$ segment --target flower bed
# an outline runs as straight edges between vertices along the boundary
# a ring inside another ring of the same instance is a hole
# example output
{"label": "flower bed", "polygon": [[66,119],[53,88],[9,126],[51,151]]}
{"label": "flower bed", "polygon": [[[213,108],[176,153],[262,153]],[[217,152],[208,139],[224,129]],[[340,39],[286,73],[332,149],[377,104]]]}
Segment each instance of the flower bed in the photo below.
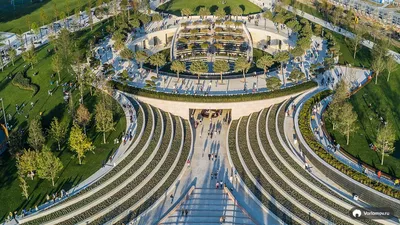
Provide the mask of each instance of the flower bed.
{"label": "flower bed", "polygon": [[[236,145],[236,132],[238,124],[238,119],[231,122],[228,139],[229,148],[229,152],[231,156],[234,166],[238,174],[253,194],[259,199],[261,203],[284,222],[287,224],[299,224],[290,217],[287,215],[278,208],[276,207],[275,203],[270,201],[267,197],[265,197],[248,176],[243,166],[240,161]],[[273,196],[276,194],[270,192]]]}
{"label": "flower bed", "polygon": [[299,125],[300,131],[307,144],[319,157],[338,170],[353,179],[367,186],[394,198],[400,199],[400,191],[394,189],[386,185],[369,178],[365,175],[358,172],[349,167],[338,160],[328,152],[324,148],[315,138],[310,126],[311,116],[311,111],[314,104],[320,99],[327,97],[330,93],[328,90],[323,92],[319,93],[311,98],[306,102],[304,104],[299,116]]}
{"label": "flower bed", "polygon": [[[151,161],[143,171],[128,184],[116,193],[100,203],[78,215],[75,216],[58,224],[75,224],[88,218],[98,213],[120,199],[124,198],[128,194],[137,186],[146,179],[153,170],[158,164],[166,153],[170,141],[172,129],[172,125],[168,117],[165,112],[162,112],[162,119],[165,126],[163,131],[160,126],[157,126],[153,136],[153,140],[147,148],[145,152],[135,164],[137,171],[143,165],[153,152],[157,150],[157,153]],[[109,188],[110,185],[106,187],[107,191],[104,191],[103,195],[98,196],[97,198],[107,194],[110,191],[117,187],[129,177],[127,177],[122,180],[114,181],[115,186]],[[161,144],[158,150],[156,149],[158,142],[159,138],[163,138]],[[142,189],[148,190],[148,185],[145,185]],[[118,209],[121,205],[117,207]]]}

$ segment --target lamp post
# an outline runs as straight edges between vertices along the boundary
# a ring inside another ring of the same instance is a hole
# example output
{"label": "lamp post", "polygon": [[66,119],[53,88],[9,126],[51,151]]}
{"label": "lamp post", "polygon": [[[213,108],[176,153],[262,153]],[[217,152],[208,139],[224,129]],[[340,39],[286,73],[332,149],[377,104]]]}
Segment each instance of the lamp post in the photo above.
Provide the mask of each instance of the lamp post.
{"label": "lamp post", "polygon": [[8,125],[6,119],[5,110],[3,100],[3,98],[0,98],[0,100],[2,103],[2,107],[3,115],[5,123],[6,128],[8,131]]}

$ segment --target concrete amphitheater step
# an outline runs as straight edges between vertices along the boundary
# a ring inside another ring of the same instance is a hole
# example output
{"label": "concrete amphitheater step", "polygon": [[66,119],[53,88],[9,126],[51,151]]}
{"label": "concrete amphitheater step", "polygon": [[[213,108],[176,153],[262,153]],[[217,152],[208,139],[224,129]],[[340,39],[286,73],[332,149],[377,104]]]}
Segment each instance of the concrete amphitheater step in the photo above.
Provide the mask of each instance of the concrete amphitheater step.
{"label": "concrete amphitheater step", "polygon": [[[266,152],[262,145],[259,133],[259,129],[256,130],[260,148],[262,148],[262,153],[264,157],[269,164],[271,168],[282,180],[289,187],[296,192],[302,196],[309,202],[314,204],[313,208],[309,207],[308,205],[304,205],[311,210],[314,208],[319,210],[323,209],[327,215],[331,217],[334,216],[348,222],[350,222],[353,224],[361,224],[359,220],[355,220],[348,215],[343,212],[347,212],[353,207],[349,206],[340,211],[336,202],[330,205],[327,204],[328,201],[336,201],[337,199],[330,195],[326,193],[321,191],[320,193],[314,191],[316,187],[310,190],[303,189],[299,185],[306,181],[302,176],[299,177],[295,176],[296,179],[300,179],[296,183],[284,174],[275,164],[279,162],[281,166],[283,161],[276,162],[272,160],[271,156],[275,156],[277,151],[276,147],[281,144],[271,138],[271,134],[269,120],[271,117],[271,112],[274,113],[278,110],[277,105],[269,109],[266,119],[266,135],[269,143],[270,149]],[[324,200],[322,201],[315,196],[319,194]],[[272,119],[275,126],[276,118],[277,117],[273,117]],[[293,176],[293,175],[290,171],[288,175]],[[307,185],[312,185],[311,183],[307,183]],[[272,131],[276,133],[276,130]],[[336,206],[335,208],[332,206]],[[290,195],[294,196],[293,194]]]}
{"label": "concrete amphitheater step", "polygon": [[[158,151],[159,143],[156,148],[152,152],[151,154],[144,163],[138,170],[122,183],[115,188],[111,190],[106,194],[87,204],[69,213],[57,218],[47,222],[46,224],[67,223],[68,219],[75,218],[79,215],[87,211],[92,209],[120,191],[127,185],[144,171],[149,163],[150,163]],[[158,121],[161,121],[161,131],[158,138],[158,143],[162,142],[164,126],[163,117],[159,110],[158,112]],[[149,146],[150,142],[153,140],[155,132],[153,128],[152,132],[147,141],[146,144],[138,155],[139,155],[142,156],[144,152]],[[139,159],[138,156],[135,158]]]}
{"label": "concrete amphitheater step", "polygon": [[[115,216],[111,218],[106,219],[103,224],[116,224],[128,223],[128,221],[132,220],[131,214],[140,207],[148,200],[152,198],[154,194],[156,194],[162,185],[167,182],[175,168],[182,157],[186,160],[187,155],[182,155],[185,146],[184,145],[185,138],[186,136],[184,130],[184,125],[181,118],[175,116],[176,122],[176,128],[183,137],[179,139],[176,138],[171,138],[171,140],[174,139],[174,141],[179,140],[180,145],[179,150],[176,154],[175,159],[172,164],[167,166],[169,169],[160,181],[139,200],[126,207],[124,211]],[[169,145],[169,149],[172,153],[176,153],[173,150],[172,145]],[[164,164],[169,162],[165,161],[164,163],[159,163],[159,166],[165,166]],[[178,177],[173,177],[174,181]],[[141,218],[139,216],[135,218]],[[175,137],[176,133],[175,132],[174,137]],[[150,208],[154,206],[152,205]]]}
{"label": "concrete amphitheater step", "polygon": [[162,220],[161,224],[193,224],[191,223],[200,224],[221,224],[221,219],[225,218],[225,224],[255,224],[251,218],[236,204],[234,199],[230,197],[224,189],[199,189],[195,188],[191,193],[174,212],[170,213],[167,218]]}
{"label": "concrete amphitheater step", "polygon": [[[89,191],[88,191],[70,199],[68,199],[60,204],[54,206],[38,213],[21,219],[19,222],[24,223],[38,219],[56,212],[88,198],[110,184],[127,171],[136,161],[143,152],[139,152],[134,160],[133,160],[121,170],[111,177],[103,182],[99,185]],[[154,121],[154,116],[152,108],[147,106],[142,106],[139,102],[135,101],[138,105],[142,114],[142,128],[138,136],[135,141],[131,144],[129,148],[131,149],[136,147],[141,139],[145,130],[146,124],[146,118],[143,107],[147,109],[148,115],[152,117],[153,124],[146,126],[151,126],[151,133],[150,138],[154,131],[155,126]],[[124,159],[122,158],[116,163],[118,164]],[[126,150],[130,152],[125,154],[127,155],[131,153],[132,150]],[[97,180],[101,180],[105,174]],[[147,141],[149,142],[151,138]],[[129,100],[132,101],[132,99]]]}
{"label": "concrete amphitheater step", "polygon": [[[255,186],[264,196],[268,198],[269,202],[270,202],[275,205],[275,207],[281,211],[282,213],[281,219],[283,219],[283,217],[290,218],[291,218],[298,223],[303,224],[307,224],[307,222],[306,222],[291,211],[291,209],[286,208],[283,204],[278,201],[277,201],[276,197],[271,195],[259,182],[254,176],[248,167],[245,161],[241,152],[242,151],[239,146],[239,129],[243,118],[240,118],[237,124],[236,131],[235,130],[236,140],[236,148],[238,156],[240,162],[243,167],[244,171],[249,178]],[[274,187],[276,191],[280,193],[279,188]],[[298,207],[295,203],[294,205]],[[304,206],[303,209],[305,210]]]}
{"label": "concrete amphitheater step", "polygon": [[[170,114],[164,113],[157,109],[159,116],[160,114],[161,127],[161,131],[158,138],[152,143],[157,143],[152,152],[150,156],[146,161],[146,163],[141,166],[140,170],[144,171],[148,170],[150,165],[155,159],[154,159],[157,154],[161,154],[162,158],[158,161],[157,165],[151,169],[151,172],[132,189],[127,192],[124,196],[113,202],[107,202],[114,196],[110,196],[106,201],[107,205],[95,212],[89,213],[90,217],[82,218],[77,224],[87,224],[88,222],[92,222],[102,217],[106,214],[110,212],[118,207],[124,202],[128,199],[133,196],[142,189],[145,188],[148,182],[161,167],[161,166],[167,157],[171,148],[171,144],[173,139],[174,129],[173,122]],[[119,190],[124,191],[128,185],[130,185],[136,180],[135,177],[124,183],[123,187]],[[166,142],[167,144],[165,148],[161,147],[163,142]],[[168,129],[170,134],[166,134]],[[117,195],[118,191],[114,194]],[[165,116],[162,115],[165,114]]]}

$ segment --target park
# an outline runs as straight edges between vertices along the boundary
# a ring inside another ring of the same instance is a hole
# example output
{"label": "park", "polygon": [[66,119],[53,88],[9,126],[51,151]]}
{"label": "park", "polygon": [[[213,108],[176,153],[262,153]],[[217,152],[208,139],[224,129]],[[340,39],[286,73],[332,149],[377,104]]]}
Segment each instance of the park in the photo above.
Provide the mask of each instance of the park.
{"label": "park", "polygon": [[[0,193],[0,221],[5,224],[217,224],[398,224],[400,214],[400,129],[397,125],[400,109],[397,105],[400,84],[399,55],[396,42],[368,33],[365,23],[352,22],[363,15],[359,11],[336,3],[312,4],[302,1],[239,0],[201,1],[161,0],[34,1],[1,2],[0,19],[0,107]],[[383,218],[355,218],[350,214],[354,207],[375,207],[386,206],[391,209],[390,216]],[[342,12],[334,17],[327,16],[332,9]]]}

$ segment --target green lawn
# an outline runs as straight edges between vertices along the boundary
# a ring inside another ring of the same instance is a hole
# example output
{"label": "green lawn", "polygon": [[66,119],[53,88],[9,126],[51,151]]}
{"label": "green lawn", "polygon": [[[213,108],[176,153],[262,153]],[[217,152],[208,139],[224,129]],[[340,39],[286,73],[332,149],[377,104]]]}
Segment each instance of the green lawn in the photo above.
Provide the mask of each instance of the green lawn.
{"label": "green lawn", "polygon": [[[381,124],[379,119],[381,116],[390,123],[392,123],[396,129],[397,137],[400,137],[400,124],[397,122],[400,121],[400,105],[398,103],[400,95],[400,65],[398,70],[391,74],[390,82],[386,81],[387,75],[386,71],[379,77],[377,86],[373,81],[351,97],[350,101],[358,115],[358,119],[357,124],[358,130],[351,135],[350,140],[350,144],[346,146],[346,138],[337,131],[333,131],[331,125],[327,122],[327,129],[348,153],[368,164],[393,176],[400,177],[400,141],[396,141],[394,153],[385,158],[383,167],[380,164],[380,154],[370,149],[368,145],[375,140],[377,131]],[[372,56],[370,50],[364,47],[357,53],[356,59],[353,59],[353,54],[351,49],[349,49],[343,37],[335,33],[335,37],[341,48],[340,64],[347,62],[355,66],[361,66],[370,67]]]}
{"label": "green lawn", "polygon": [[[15,0],[15,11],[11,3],[10,5],[10,0],[0,0],[0,31],[7,32],[18,32],[20,28],[23,31],[28,31],[30,24],[27,23],[28,18],[30,18],[30,23],[35,22],[39,25],[43,25],[40,16],[40,9],[43,9],[48,18],[47,23],[54,21],[56,16],[54,4],[59,14],[63,12],[70,15],[74,13],[75,8],[80,8],[83,12],[89,1],[71,0]],[[91,0],[94,6],[96,0]]]}
{"label": "green lawn", "polygon": [[226,0],[227,4],[222,4],[222,0],[198,0],[194,1],[182,0],[172,0],[158,7],[157,10],[167,12],[174,15],[181,16],[181,9],[186,8],[190,8],[196,16],[201,7],[208,7],[212,13],[216,11],[219,7],[224,8],[227,14],[230,14],[231,8],[235,6],[240,6],[243,10],[245,15],[257,13],[261,11],[261,8],[247,0]]}
{"label": "green lawn", "polygon": [[[113,144],[113,140],[120,137],[126,126],[126,122],[122,110],[114,100],[114,107],[116,125],[114,132],[107,134],[107,144],[102,144],[102,134],[96,133],[93,117],[88,129],[88,135],[92,140],[96,146],[95,153],[88,153],[83,165],[78,165],[78,160],[68,148],[68,144],[64,142],[62,152],[57,152],[55,143],[48,141],[47,145],[52,146],[52,150],[59,156],[64,166],[64,168],[56,182],[56,186],[52,187],[50,182],[36,178],[32,181],[28,180],[30,196],[30,198],[27,202],[22,196],[16,174],[15,160],[6,153],[0,156],[0,199],[0,219],[3,220],[10,211],[28,209],[45,201],[46,195],[62,189],[67,190],[85,179],[91,175],[101,167],[103,160],[107,160],[109,156],[119,146]],[[52,47],[48,45],[38,50],[38,63],[28,71],[28,75],[32,80],[32,82],[40,86],[39,92],[34,96],[32,96],[33,92],[22,90],[12,85],[9,79],[6,78],[9,73],[22,70],[25,64],[22,59],[19,59],[14,67],[9,67],[0,73],[0,97],[4,98],[6,113],[13,116],[12,124],[16,127],[26,127],[30,119],[39,115],[42,111],[42,122],[44,129],[48,128],[52,118],[56,116],[61,119],[70,123],[72,122],[65,103],[63,99],[62,87],[56,88],[54,84],[50,84],[52,71],[51,66],[51,54],[46,51]],[[88,107],[90,112],[93,113],[95,104],[100,98],[99,94],[91,95],[87,89],[85,92],[85,103]],[[72,81],[75,77],[65,71],[62,74],[62,83]],[[22,105],[24,102],[25,106],[21,115],[16,114],[15,105]],[[78,90],[73,93],[76,105],[79,98]],[[47,92],[53,88],[53,95],[49,96]],[[30,102],[34,102],[35,106],[31,109]],[[39,72],[37,76],[32,76],[34,72]],[[85,36],[80,38],[85,41]],[[99,24],[96,28],[102,28]],[[87,34],[92,34],[92,32],[87,32]],[[28,115],[28,119],[24,118]]]}

